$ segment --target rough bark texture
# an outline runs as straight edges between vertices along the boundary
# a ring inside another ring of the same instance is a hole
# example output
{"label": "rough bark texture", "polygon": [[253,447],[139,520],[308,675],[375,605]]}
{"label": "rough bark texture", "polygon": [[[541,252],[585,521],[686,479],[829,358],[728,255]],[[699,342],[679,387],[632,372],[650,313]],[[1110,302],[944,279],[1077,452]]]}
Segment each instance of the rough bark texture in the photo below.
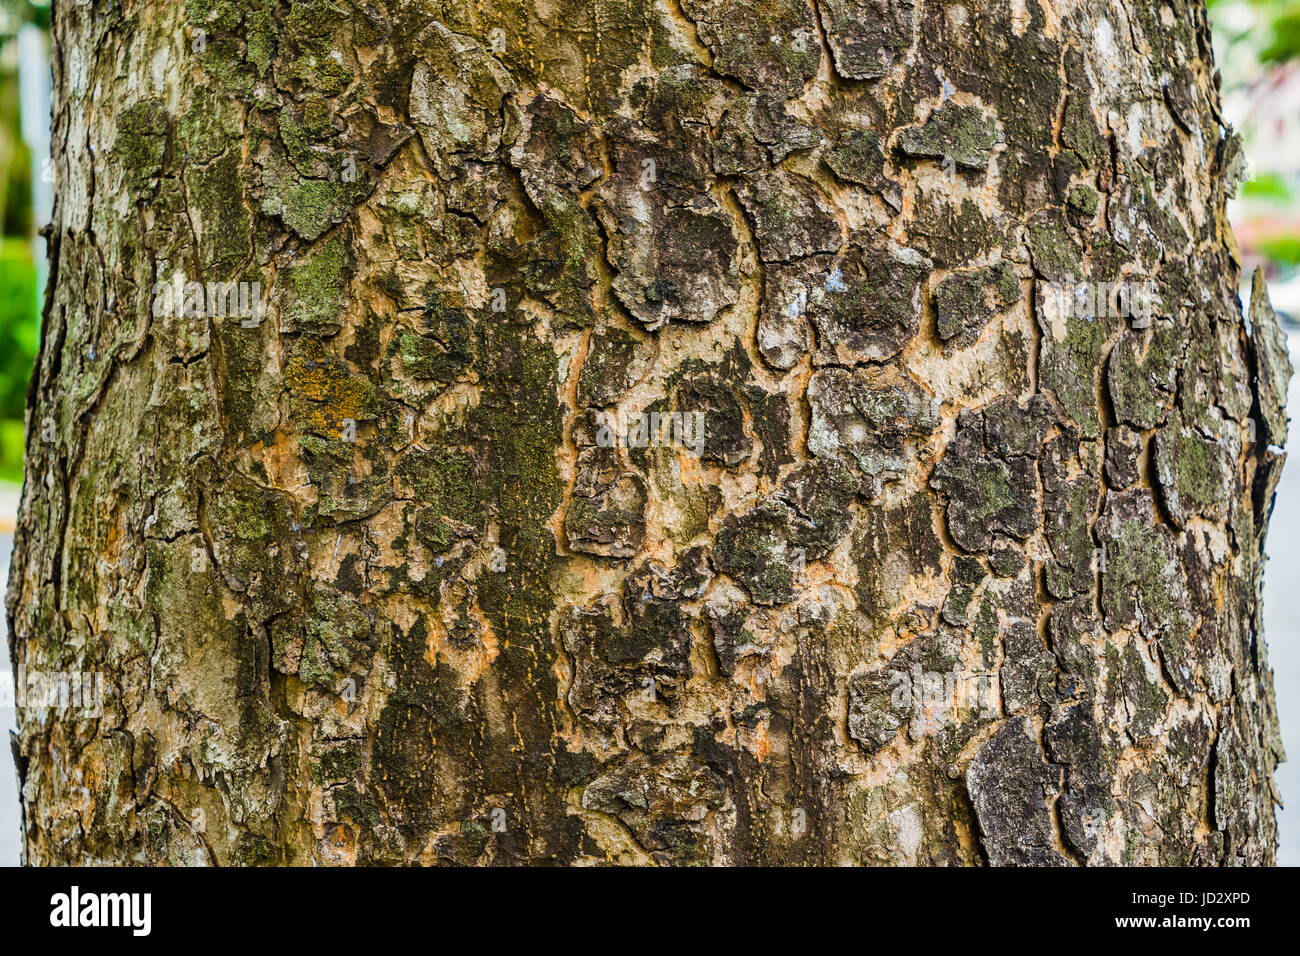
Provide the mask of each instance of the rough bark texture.
{"label": "rough bark texture", "polygon": [[[44,338],[31,394],[27,481],[8,599],[13,657],[28,670],[100,672],[108,694],[97,719],[25,709],[17,742],[28,862],[253,863],[1268,863],[1274,858],[1273,768],[1282,755],[1260,622],[1262,543],[1285,440],[1286,351],[1262,288],[1244,317],[1224,200],[1239,173],[1239,142],[1220,117],[1205,12],[1200,2],[570,0],[55,2],[56,196]],[[201,282],[258,281],[270,297],[265,322],[156,314],[154,285],[181,275]],[[1154,280],[1161,304],[1151,325],[1062,310],[1048,283]],[[704,413],[703,450],[622,441],[639,411]]]}

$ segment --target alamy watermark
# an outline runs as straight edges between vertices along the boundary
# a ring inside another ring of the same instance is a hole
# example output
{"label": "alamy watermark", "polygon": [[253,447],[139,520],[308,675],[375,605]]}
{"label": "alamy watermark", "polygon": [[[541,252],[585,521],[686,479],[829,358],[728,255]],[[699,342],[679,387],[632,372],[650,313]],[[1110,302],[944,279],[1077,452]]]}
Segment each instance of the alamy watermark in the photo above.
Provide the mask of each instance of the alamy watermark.
{"label": "alamy watermark", "polygon": [[103,675],[96,672],[26,670],[21,664],[16,676],[10,671],[0,673],[0,708],[17,708],[25,710],[48,710],[74,713],[82,718],[102,716],[104,703],[104,688]]}
{"label": "alamy watermark", "polygon": [[629,448],[680,448],[693,458],[700,458],[704,450],[705,428],[705,415],[703,411],[676,412],[645,412],[625,413],[620,410],[612,413],[606,412],[599,415],[596,442],[599,447],[610,448],[622,444]]}
{"label": "alamy watermark", "polygon": [[1057,312],[1065,317],[1094,318],[1122,318],[1130,320],[1135,327],[1148,327],[1161,304],[1156,283],[1150,279],[1139,281],[1102,282],[1084,281],[1075,283],[1051,282],[1045,284],[1046,296],[1055,304]]}
{"label": "alamy watermark", "polygon": [[203,283],[189,280],[179,271],[170,282],[157,282],[153,287],[153,315],[159,317],[178,317],[239,318],[243,327],[253,328],[260,325],[266,305],[260,282],[231,281]]}
{"label": "alamy watermark", "polygon": [[134,936],[141,937],[151,935],[151,892],[81,892],[79,885],[72,885],[68,893],[57,893],[51,896],[49,923],[54,928],[75,928],[82,927],[105,928],[123,927],[131,929]]}
{"label": "alamy watermark", "polygon": [[983,671],[970,671],[960,668],[942,672],[923,670],[919,663],[914,663],[909,670],[892,670],[888,676],[893,686],[889,702],[896,713],[911,711],[915,731],[919,736],[929,733],[964,710],[978,709],[980,716],[990,718],[999,716],[997,678],[994,673]]}

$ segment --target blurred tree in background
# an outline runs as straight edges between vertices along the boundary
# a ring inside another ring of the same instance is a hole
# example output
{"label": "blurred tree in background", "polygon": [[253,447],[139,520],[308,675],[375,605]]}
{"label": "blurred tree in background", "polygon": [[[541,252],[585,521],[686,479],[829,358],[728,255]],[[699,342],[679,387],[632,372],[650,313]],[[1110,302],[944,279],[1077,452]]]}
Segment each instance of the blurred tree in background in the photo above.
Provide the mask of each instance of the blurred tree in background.
{"label": "blurred tree in background", "polygon": [[1221,72],[1225,116],[1242,135],[1250,164],[1238,198],[1229,211],[1245,261],[1244,275],[1255,265],[1263,266],[1269,276],[1276,308],[1294,321],[1300,318],[1300,182],[1300,0],[1209,0],[1217,64]]}
{"label": "blurred tree in background", "polygon": [[1261,52],[1260,59],[1266,63],[1281,63],[1296,59],[1300,52],[1300,9],[1292,2],[1272,2],[1257,4],[1265,10],[1272,35],[1270,42]]}

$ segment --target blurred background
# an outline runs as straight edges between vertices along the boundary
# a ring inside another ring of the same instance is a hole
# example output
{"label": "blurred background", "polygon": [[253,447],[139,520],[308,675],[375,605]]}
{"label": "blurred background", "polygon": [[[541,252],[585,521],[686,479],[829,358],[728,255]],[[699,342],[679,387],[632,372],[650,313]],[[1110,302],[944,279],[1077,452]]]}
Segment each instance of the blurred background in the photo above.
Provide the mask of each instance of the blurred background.
{"label": "blurred background", "polygon": [[[1243,258],[1243,301],[1248,301],[1249,279],[1255,268],[1265,269],[1274,306],[1283,319],[1295,364],[1300,368],[1300,0],[1209,0],[1217,61],[1223,77],[1224,115],[1244,135],[1249,172],[1229,210]],[[49,162],[48,1],[0,0],[0,589],[7,583],[14,520],[22,477],[24,398],[39,335],[40,304],[46,276],[44,241],[35,232],[50,219],[52,179]],[[1292,583],[1300,578],[1300,458],[1285,467],[1268,538],[1269,565],[1266,577],[1265,623],[1285,741],[1293,759],[1278,772],[1279,790],[1290,809],[1279,811],[1281,834],[1279,864],[1300,866],[1300,589]],[[17,789],[7,738],[14,721],[7,643],[0,615],[0,733],[5,738],[0,749],[0,865],[17,865],[19,858]],[[1300,407],[1299,375],[1290,389],[1289,406],[1294,420]]]}
{"label": "blurred background", "polygon": [[[24,442],[23,416],[26,388],[37,346],[46,267],[44,241],[35,231],[50,219],[53,179],[49,166],[50,80],[48,43],[49,5],[20,0],[0,0],[0,588],[7,584],[12,539],[21,483]],[[18,865],[20,851],[17,782],[8,744],[9,731],[15,727],[11,667],[8,657],[6,624],[0,613],[0,636],[4,637],[0,665],[0,793],[0,865]]]}
{"label": "blurred background", "polygon": [[[1300,369],[1300,0],[1209,0],[1216,58],[1223,80],[1223,112],[1243,137],[1248,161],[1247,175],[1228,211],[1243,258],[1243,303],[1249,303],[1249,282],[1255,268],[1263,268],[1269,281],[1270,298],[1286,329],[1293,364]],[[1286,806],[1278,812],[1280,832],[1279,865],[1300,866],[1300,589],[1294,585],[1300,577],[1300,455],[1293,455],[1284,468],[1267,537],[1264,607],[1265,635],[1275,676],[1275,688],[1284,741],[1291,760],[1278,768],[1277,785]],[[1300,373],[1289,388],[1288,409],[1293,422],[1300,416]]]}

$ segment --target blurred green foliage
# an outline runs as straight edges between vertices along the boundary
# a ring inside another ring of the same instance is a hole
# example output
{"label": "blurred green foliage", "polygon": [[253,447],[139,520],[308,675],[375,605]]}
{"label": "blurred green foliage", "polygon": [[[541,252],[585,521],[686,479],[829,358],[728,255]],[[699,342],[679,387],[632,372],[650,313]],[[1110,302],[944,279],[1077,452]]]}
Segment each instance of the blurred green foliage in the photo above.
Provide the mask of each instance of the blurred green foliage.
{"label": "blurred green foliage", "polygon": [[1256,14],[1245,29],[1241,29],[1240,22],[1225,13],[1231,7],[1243,4],[1243,0],[1207,0],[1212,26],[1217,38],[1233,42],[1246,38],[1247,34],[1258,34],[1249,40],[1255,47],[1256,59],[1261,63],[1281,63],[1300,58],[1300,0],[1244,0],[1244,5],[1250,7]]}
{"label": "blurred green foliage", "polygon": [[47,29],[50,24],[51,13],[49,0],[0,0],[0,11],[9,15],[11,19],[21,22],[30,22]]}
{"label": "blurred green foliage", "polygon": [[23,474],[24,439],[24,424],[22,420],[0,419],[0,481],[16,484],[21,483]]}
{"label": "blurred green foliage", "polygon": [[0,241],[0,480],[20,480],[23,454],[22,426],[26,387],[35,356],[39,319],[35,264],[32,259],[30,243],[26,239],[6,238]]}
{"label": "blurred green foliage", "polygon": [[1272,19],[1271,27],[1273,32],[1273,40],[1260,52],[1260,61],[1266,63],[1281,63],[1300,57],[1300,10],[1282,11]]}
{"label": "blurred green foliage", "polygon": [[33,256],[31,153],[21,136],[18,87],[13,46],[16,30],[22,22],[48,25],[48,6],[17,0],[0,0],[0,481],[21,481],[24,446],[23,421],[26,389],[35,356],[40,320],[40,304],[37,286],[37,271]]}
{"label": "blurred green foliage", "polygon": [[1300,265],[1300,235],[1284,235],[1263,238],[1258,241],[1259,252],[1274,262],[1290,266]]}
{"label": "blurred green foliage", "polygon": [[0,418],[22,418],[27,378],[34,358],[38,332],[39,312],[36,284],[36,271],[29,244],[26,239],[7,238],[0,241]]}
{"label": "blurred green foliage", "polygon": [[1275,172],[1267,172],[1259,175],[1253,179],[1246,182],[1242,185],[1242,194],[1247,197],[1272,200],[1282,203],[1290,203],[1294,197],[1294,192],[1285,177]]}

